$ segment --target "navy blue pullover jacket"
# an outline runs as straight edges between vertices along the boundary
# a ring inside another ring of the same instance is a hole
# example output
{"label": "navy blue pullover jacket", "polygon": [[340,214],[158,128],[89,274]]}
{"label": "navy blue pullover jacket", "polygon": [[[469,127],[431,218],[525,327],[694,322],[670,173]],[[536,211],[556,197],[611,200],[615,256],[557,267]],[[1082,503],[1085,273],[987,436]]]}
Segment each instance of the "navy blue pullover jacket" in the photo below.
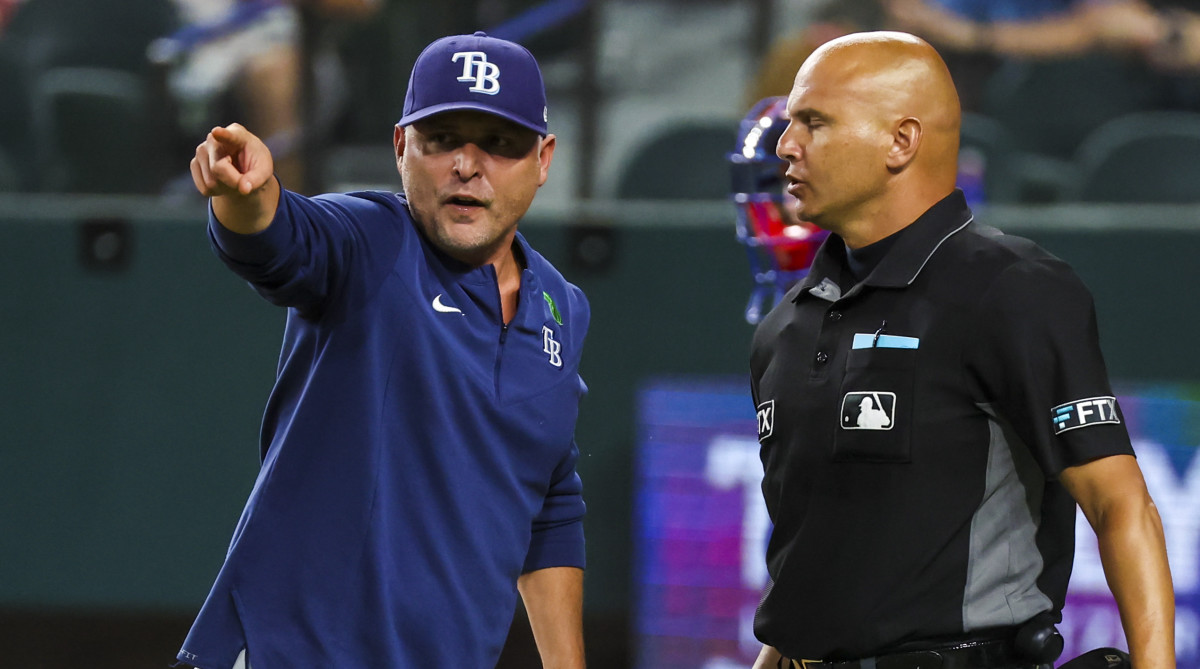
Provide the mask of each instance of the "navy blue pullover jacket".
{"label": "navy blue pullover jacket", "polygon": [[574,467],[578,456],[573,434],[584,386],[577,369],[590,315],[586,298],[517,234],[517,243],[525,261],[516,316],[504,327],[495,269],[467,267],[435,251],[418,231],[403,197],[378,191],[307,198],[284,191],[273,224],[256,235],[232,234],[210,216],[209,237],[219,257],[273,304],[289,307],[277,378],[264,415],[261,438],[262,466],[219,575],[178,657],[202,669],[228,669],[244,646],[253,667],[403,668],[495,666],[516,606],[516,580],[521,573],[548,567],[584,565],[582,485]]}

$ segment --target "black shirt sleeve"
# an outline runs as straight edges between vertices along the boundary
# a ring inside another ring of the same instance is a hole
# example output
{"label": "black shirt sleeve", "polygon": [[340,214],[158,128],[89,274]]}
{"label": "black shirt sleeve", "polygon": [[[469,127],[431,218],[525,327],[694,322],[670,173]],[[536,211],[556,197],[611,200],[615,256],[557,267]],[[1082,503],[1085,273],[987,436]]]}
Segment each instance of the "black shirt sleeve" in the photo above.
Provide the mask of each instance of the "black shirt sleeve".
{"label": "black shirt sleeve", "polygon": [[1100,348],[1094,305],[1090,292],[1065,262],[1048,255],[1020,260],[1003,269],[981,297],[965,353],[965,369],[986,410],[992,411],[1027,445],[1047,476],[1054,479],[1062,469],[1101,457],[1132,452],[1129,437],[1110,385]]}

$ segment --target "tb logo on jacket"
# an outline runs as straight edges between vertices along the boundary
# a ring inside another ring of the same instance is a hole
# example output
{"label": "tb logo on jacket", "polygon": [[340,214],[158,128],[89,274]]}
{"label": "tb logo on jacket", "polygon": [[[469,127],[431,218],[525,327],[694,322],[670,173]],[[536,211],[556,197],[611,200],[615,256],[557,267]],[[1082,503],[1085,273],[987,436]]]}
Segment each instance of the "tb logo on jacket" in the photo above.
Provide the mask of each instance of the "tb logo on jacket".
{"label": "tb logo on jacket", "polygon": [[550,364],[556,367],[562,367],[563,361],[561,355],[562,344],[554,339],[554,332],[547,326],[543,326],[542,330],[543,340],[543,352],[548,354]]}

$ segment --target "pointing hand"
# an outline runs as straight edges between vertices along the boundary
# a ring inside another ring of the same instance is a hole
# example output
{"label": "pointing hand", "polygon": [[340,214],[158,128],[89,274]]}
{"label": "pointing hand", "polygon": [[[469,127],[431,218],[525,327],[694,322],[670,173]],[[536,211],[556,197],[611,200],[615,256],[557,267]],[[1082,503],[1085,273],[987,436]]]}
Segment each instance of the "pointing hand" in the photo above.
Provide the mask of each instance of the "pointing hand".
{"label": "pointing hand", "polygon": [[272,180],[274,170],[273,159],[269,150],[259,138],[239,124],[235,123],[228,126],[214,128],[197,148],[196,153],[190,164],[193,180],[199,192],[207,197],[236,196],[248,196]]}

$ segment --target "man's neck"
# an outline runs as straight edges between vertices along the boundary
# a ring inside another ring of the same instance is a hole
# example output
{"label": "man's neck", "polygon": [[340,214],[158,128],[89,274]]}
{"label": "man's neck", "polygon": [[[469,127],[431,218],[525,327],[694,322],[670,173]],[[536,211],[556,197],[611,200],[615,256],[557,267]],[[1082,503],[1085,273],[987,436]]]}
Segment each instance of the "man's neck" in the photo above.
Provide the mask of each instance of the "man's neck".
{"label": "man's neck", "polygon": [[507,252],[491,263],[495,269],[501,302],[503,320],[505,324],[509,323],[515,315],[518,306],[522,272],[526,264],[517,243],[514,239]]}
{"label": "man's neck", "polygon": [[933,192],[893,192],[897,197],[886,198],[886,204],[878,204],[870,211],[862,212],[837,228],[829,228],[840,237],[850,249],[863,248],[891,236],[910,225],[933,206],[953,191],[953,187],[939,195]]}

